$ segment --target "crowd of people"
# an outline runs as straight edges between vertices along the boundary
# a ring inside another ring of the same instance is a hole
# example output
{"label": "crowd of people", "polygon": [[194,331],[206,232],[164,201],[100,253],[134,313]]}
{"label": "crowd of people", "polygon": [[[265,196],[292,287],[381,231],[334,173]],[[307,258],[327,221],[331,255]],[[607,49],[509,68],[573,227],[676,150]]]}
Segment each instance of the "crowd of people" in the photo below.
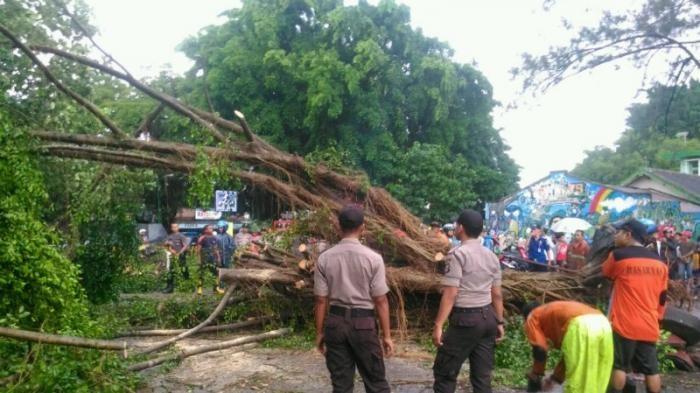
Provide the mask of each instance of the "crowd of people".
{"label": "crowd of people", "polygon": [[[216,283],[212,290],[219,294],[224,294],[223,284],[219,282],[217,268],[231,268],[236,249],[253,244],[262,238],[262,231],[251,232],[247,226],[242,226],[233,237],[229,232],[229,222],[222,220],[215,225],[205,225],[198,236],[194,240],[180,232],[179,224],[173,223],[170,227],[170,232],[163,244],[166,250],[167,266],[167,284],[164,293],[172,293],[174,289],[176,266],[180,269],[182,278],[186,279],[190,277],[186,259],[187,253],[193,243],[194,252],[198,259],[198,275],[197,294],[202,295],[205,276],[209,274],[216,278]],[[250,247],[250,252],[255,252],[255,247]],[[176,259],[177,265],[173,263]]]}
{"label": "crowd of people", "polygon": [[[482,232],[478,238],[481,245],[500,256],[504,253],[512,253],[528,263],[527,270],[541,272],[556,270],[567,271],[578,271],[586,265],[586,257],[591,247],[585,231],[577,230],[572,233],[557,233],[538,225],[533,225],[528,232],[529,238],[518,238],[510,233],[498,233],[494,230]],[[668,266],[671,279],[684,281],[693,292],[700,282],[700,236],[693,240],[691,231],[678,231],[672,224],[645,224],[647,233],[642,244],[655,252]],[[430,232],[437,238],[454,248],[460,244],[454,233],[454,224],[441,225],[437,222],[432,222]]]}
{"label": "crowd of people", "polygon": [[[532,347],[532,366],[527,374],[529,391],[546,391],[562,383],[566,392],[622,392],[628,382],[627,373],[634,371],[644,374],[648,393],[661,391],[655,344],[660,334],[659,321],[663,315],[669,276],[692,283],[693,269],[697,274],[700,247],[687,232],[677,233],[672,226],[661,226],[655,231],[634,218],[615,224],[614,248],[602,267],[603,275],[612,281],[612,293],[607,316],[593,306],[574,301],[558,301],[545,304],[530,303],[521,305],[525,334]],[[474,392],[490,392],[496,344],[504,338],[504,313],[501,279],[502,266],[497,255],[513,249],[530,262],[530,271],[545,271],[560,268],[577,271],[585,265],[590,246],[584,231],[577,231],[569,237],[533,225],[526,240],[483,230],[483,219],[477,211],[463,211],[454,224],[443,226],[436,222],[430,225],[431,234],[452,247],[444,261],[440,304],[435,318],[432,338],[437,351],[433,367],[435,392],[454,392],[461,366],[468,358],[470,366],[470,381]],[[389,386],[383,361],[394,352],[389,321],[388,290],[382,256],[360,243],[364,228],[364,216],[360,207],[350,206],[341,210],[338,217],[342,240],[319,256],[314,273],[316,346],[325,357],[335,393],[353,391],[355,369],[359,371],[367,392],[389,392]],[[198,293],[202,293],[205,273],[216,275],[217,267],[230,267],[235,249],[255,245],[259,233],[253,234],[244,226],[232,237],[228,232],[228,223],[222,220],[217,226],[207,225],[192,246],[200,261]],[[190,277],[184,255],[192,242],[172,223],[171,232],[164,243],[170,259],[178,262],[170,266],[166,291],[173,291],[175,267],[179,267],[184,278]],[[549,376],[545,377],[547,354],[553,347],[562,350],[562,359]],[[224,293],[217,280],[213,291]]]}
{"label": "crowd of people", "polygon": [[[660,252],[651,247],[648,228],[634,218],[615,224],[614,248],[602,266],[603,273],[612,283],[612,293],[607,316],[593,306],[574,301],[557,301],[542,305],[531,303],[522,305],[525,335],[532,346],[533,362],[528,376],[528,391],[547,391],[562,383],[566,392],[622,392],[628,385],[627,373],[634,371],[644,374],[647,392],[661,392],[661,386],[655,346],[660,334],[659,322],[664,314],[669,272],[668,250],[675,250],[679,259],[688,258],[692,247],[681,234],[682,249],[664,229],[664,239],[656,235]],[[346,207],[338,215],[343,240],[320,256],[314,278],[316,336],[317,349],[325,356],[334,392],[352,392],[356,367],[362,377],[367,392],[389,392],[389,386],[383,364],[383,356],[391,356],[394,348],[389,327],[386,294],[388,290],[381,256],[358,242],[364,229],[362,210],[356,207]],[[430,231],[436,238],[453,245],[444,262],[440,305],[434,322],[433,339],[437,352],[433,367],[435,392],[454,392],[462,364],[469,358],[471,386],[474,392],[490,392],[496,344],[504,338],[503,297],[501,291],[501,265],[494,251],[499,245],[497,237],[483,231],[483,219],[477,211],[467,210],[461,214],[454,225],[444,227],[432,222]],[[525,249],[535,271],[545,271],[552,266],[583,267],[589,246],[582,231],[576,232],[571,242],[556,234],[550,240],[541,227],[533,227]],[[551,348],[561,349],[563,357],[550,376],[544,378],[547,353]],[[382,335],[377,338],[376,312]]]}

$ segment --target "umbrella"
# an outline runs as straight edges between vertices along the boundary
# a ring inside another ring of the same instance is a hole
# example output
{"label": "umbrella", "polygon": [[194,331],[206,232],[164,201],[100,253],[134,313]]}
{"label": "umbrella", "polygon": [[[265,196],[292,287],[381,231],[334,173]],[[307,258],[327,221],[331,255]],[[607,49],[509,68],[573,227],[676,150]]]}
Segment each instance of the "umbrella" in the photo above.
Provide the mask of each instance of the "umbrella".
{"label": "umbrella", "polygon": [[589,229],[592,225],[586,221],[582,219],[578,218],[565,218],[552,225],[551,230],[556,233],[573,233],[579,230],[585,231]]}

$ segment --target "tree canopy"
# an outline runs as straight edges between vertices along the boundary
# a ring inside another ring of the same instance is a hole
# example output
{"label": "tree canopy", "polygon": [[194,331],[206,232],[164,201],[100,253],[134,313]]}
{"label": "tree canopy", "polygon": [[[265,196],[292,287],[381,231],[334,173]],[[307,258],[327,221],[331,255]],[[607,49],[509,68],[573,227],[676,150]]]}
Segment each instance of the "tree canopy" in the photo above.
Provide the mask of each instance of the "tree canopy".
{"label": "tree canopy", "polygon": [[[584,178],[610,184],[617,184],[641,169],[647,167],[678,170],[680,162],[679,154],[685,151],[700,151],[700,82],[692,81],[686,85],[674,86],[657,85],[647,90],[647,102],[635,104],[630,107],[627,122],[627,128],[617,142],[615,148],[598,147],[592,151],[588,151],[585,160],[575,168],[573,172]],[[678,138],[677,133],[688,132],[685,139]]]}
{"label": "tree canopy", "polygon": [[[491,111],[497,103],[492,99],[492,87],[483,75],[472,66],[457,63],[451,59],[452,51],[447,44],[423,35],[421,31],[411,28],[409,8],[382,0],[376,7],[361,0],[357,6],[344,6],[340,0],[266,0],[244,2],[242,8],[227,12],[227,21],[219,26],[209,26],[181,45],[182,50],[197,63],[182,83],[190,92],[190,100],[212,108],[226,117],[232,117],[232,109],[241,109],[251,120],[252,129],[283,149],[302,155],[329,147],[348,153],[353,162],[367,172],[372,182],[398,192],[397,197],[416,213],[426,218],[447,218],[457,209],[500,197],[512,190],[517,181],[518,168],[507,154],[508,148],[492,124]],[[427,154],[435,168],[429,171],[415,171]],[[426,210],[424,206],[440,207],[446,201],[452,210]],[[410,187],[420,198],[398,191]],[[453,189],[444,186],[455,181],[461,186]],[[425,149],[421,156],[415,154],[417,149]]]}
{"label": "tree canopy", "polygon": [[[523,65],[514,69],[513,73],[522,79],[525,89],[545,90],[569,77],[607,64],[618,63],[623,60],[628,60],[640,68],[647,68],[652,61],[665,65],[667,72],[667,80],[661,80],[650,74],[653,82],[671,85],[684,82],[700,71],[700,0],[646,0],[641,7],[625,12],[604,12],[602,19],[594,26],[582,26],[566,45],[553,47],[545,54],[523,54]],[[549,0],[544,3],[550,7],[556,6],[556,0]],[[571,28],[571,22],[565,21],[565,26]]]}

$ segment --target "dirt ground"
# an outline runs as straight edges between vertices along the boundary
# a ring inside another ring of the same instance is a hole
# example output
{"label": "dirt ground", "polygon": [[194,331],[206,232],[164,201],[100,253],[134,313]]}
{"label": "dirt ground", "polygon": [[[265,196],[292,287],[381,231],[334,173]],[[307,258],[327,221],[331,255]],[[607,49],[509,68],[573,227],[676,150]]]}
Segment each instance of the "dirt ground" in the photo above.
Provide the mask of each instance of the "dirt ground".
{"label": "dirt ground", "polygon": [[[273,392],[277,393],[306,392],[313,393],[330,391],[330,380],[322,356],[314,351],[263,348],[258,346],[244,351],[231,349],[190,357],[171,369],[156,368],[143,372],[144,382],[138,393],[163,393],[167,392],[184,393],[233,392]],[[387,373],[393,392],[408,393],[432,392],[432,355],[412,346],[399,351],[398,355],[386,361]],[[664,376],[665,391],[672,393],[700,392],[700,373],[679,373]],[[232,339],[234,335],[207,337],[183,340],[178,346],[183,349],[208,343],[212,340]],[[460,379],[460,392],[470,392],[466,364]],[[495,387],[494,393],[508,393],[524,391],[505,387]],[[358,375],[354,392],[365,392]],[[144,345],[154,340],[138,340],[137,345]],[[639,392],[645,391],[641,383],[638,387]]]}

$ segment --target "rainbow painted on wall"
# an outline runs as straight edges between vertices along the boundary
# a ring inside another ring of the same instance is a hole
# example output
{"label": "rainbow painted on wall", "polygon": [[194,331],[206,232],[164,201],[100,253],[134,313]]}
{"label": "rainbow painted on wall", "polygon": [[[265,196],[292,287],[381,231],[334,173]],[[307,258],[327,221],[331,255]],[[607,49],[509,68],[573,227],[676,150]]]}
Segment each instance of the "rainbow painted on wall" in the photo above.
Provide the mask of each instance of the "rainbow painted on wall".
{"label": "rainbow painted on wall", "polygon": [[591,200],[588,212],[589,214],[602,213],[603,209],[602,203],[612,194],[614,190],[606,187],[602,187],[597,192]]}

